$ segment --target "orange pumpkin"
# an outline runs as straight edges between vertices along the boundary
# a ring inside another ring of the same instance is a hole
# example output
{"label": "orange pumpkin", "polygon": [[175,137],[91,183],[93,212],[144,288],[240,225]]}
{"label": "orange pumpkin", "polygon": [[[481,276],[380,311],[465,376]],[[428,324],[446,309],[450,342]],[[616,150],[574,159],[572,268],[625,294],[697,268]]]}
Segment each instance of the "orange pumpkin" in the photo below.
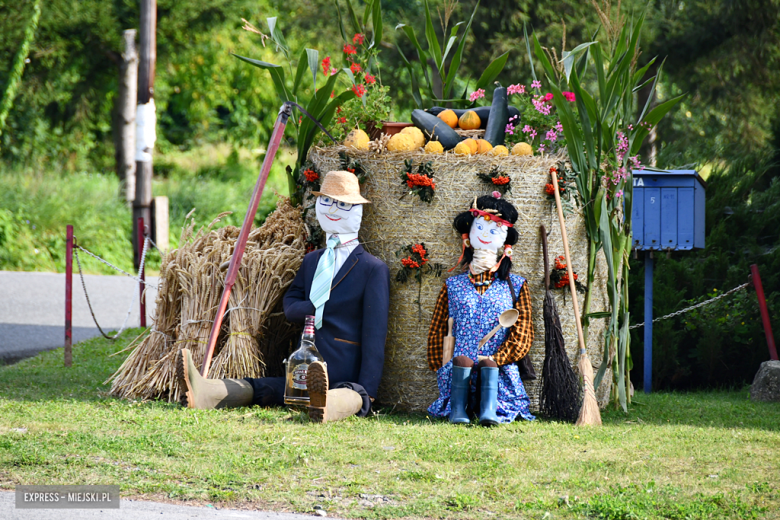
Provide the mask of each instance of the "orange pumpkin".
{"label": "orange pumpkin", "polygon": [[462,141],[469,147],[470,151],[470,154],[477,154],[479,150],[479,146],[477,142],[473,139],[469,138]]}
{"label": "orange pumpkin", "polygon": [[439,113],[437,117],[443,120],[446,124],[452,128],[457,128],[458,124],[458,118],[454,111],[449,109],[443,111]]}
{"label": "orange pumpkin", "polygon": [[484,154],[490,152],[493,148],[492,144],[484,139],[480,139],[476,141],[478,146],[478,150],[477,153],[482,154]]}
{"label": "orange pumpkin", "polygon": [[481,124],[480,118],[475,112],[470,110],[463,113],[459,119],[458,123],[460,128],[464,130],[472,130],[479,129]]}

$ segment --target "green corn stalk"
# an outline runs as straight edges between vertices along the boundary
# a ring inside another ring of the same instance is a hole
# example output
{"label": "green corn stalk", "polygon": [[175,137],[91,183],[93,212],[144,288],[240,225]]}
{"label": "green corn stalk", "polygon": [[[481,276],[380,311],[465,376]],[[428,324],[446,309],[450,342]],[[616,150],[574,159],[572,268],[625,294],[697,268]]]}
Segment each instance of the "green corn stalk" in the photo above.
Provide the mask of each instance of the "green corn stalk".
{"label": "green corn stalk", "polygon": [[[449,37],[445,26],[442,44],[439,43],[433,23],[428,1],[425,0],[425,38],[428,50],[423,49],[412,27],[403,23],[396,25],[396,30],[402,29],[415,49],[425,82],[425,96],[430,102],[425,104],[419,75],[416,68],[403,52],[400,47],[396,46],[409,73],[412,87],[412,96],[419,109],[435,103],[451,103],[464,106],[471,103],[466,97],[468,84],[458,98],[453,93],[468,33],[479,5],[478,1],[459,39],[458,38],[459,27],[465,22],[456,23],[450,30]],[[496,58],[487,66],[478,80],[473,90],[484,88],[492,83],[504,68],[508,58],[508,51]],[[434,64],[432,73],[438,75],[442,89],[441,93],[434,92],[432,76],[429,72],[429,59],[433,60]],[[447,58],[454,49],[454,53],[448,67],[446,65]]]}
{"label": "green corn stalk", "polygon": [[[595,387],[599,386],[608,367],[613,367],[613,399],[626,411],[629,400],[628,377],[632,365],[629,346],[628,277],[628,257],[631,247],[631,222],[633,195],[633,180],[631,176],[615,185],[601,182],[607,164],[630,170],[629,157],[636,155],[649,132],[649,125],[655,126],[684,96],[679,96],[659,104],[651,109],[650,105],[663,65],[659,66],[656,76],[642,81],[655,58],[637,71],[635,59],[638,54],[640,33],[645,17],[643,12],[633,23],[623,25],[619,37],[606,48],[600,41],[587,42],[562,55],[560,68],[554,67],[534,34],[533,39],[534,54],[541,64],[554,96],[553,100],[562,124],[585,221],[588,240],[587,290],[582,311],[582,328],[586,339],[590,320],[609,317],[609,323],[605,337],[602,362],[594,380]],[[598,254],[602,251],[609,271],[607,285],[610,308],[608,313],[591,313],[590,308]],[[636,117],[635,92],[652,82],[651,92],[645,105]],[[628,139],[628,151],[619,163],[616,138],[620,130]],[[576,111],[562,94],[565,88],[576,95]],[[529,60],[534,59],[526,32],[526,44]],[[624,192],[622,198],[615,195],[620,189]],[[532,76],[537,80],[532,60]],[[587,78],[589,70],[597,77]]]}
{"label": "green corn stalk", "polygon": [[33,6],[33,13],[25,30],[23,42],[14,60],[0,103],[0,135],[1,137],[7,117],[17,93],[30,48],[36,32],[41,12],[39,1],[36,0]]}

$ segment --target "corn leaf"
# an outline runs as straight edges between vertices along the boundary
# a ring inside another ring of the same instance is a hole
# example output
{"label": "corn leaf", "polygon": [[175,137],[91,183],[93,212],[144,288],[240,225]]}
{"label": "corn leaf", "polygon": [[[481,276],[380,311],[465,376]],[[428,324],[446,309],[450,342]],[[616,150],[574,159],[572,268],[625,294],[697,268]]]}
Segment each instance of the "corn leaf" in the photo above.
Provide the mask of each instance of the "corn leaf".
{"label": "corn leaf", "polygon": [[[383,27],[381,5],[380,0],[375,0],[371,11],[373,14],[372,20],[373,32],[372,41],[369,47],[370,48],[374,47],[374,45],[380,45],[383,35]],[[365,12],[368,12],[368,7]]]}
{"label": "corn leaf", "polygon": [[508,51],[492,61],[479,78],[474,88],[476,90],[483,88],[491,84],[504,68],[508,58]]}
{"label": "corn leaf", "polygon": [[439,72],[440,76],[443,76],[443,65],[441,49],[435,31],[430,12],[428,0],[425,0],[424,4],[425,10],[425,34],[428,45],[428,48]]}
{"label": "corn leaf", "polygon": [[455,81],[456,74],[461,62],[467,36],[477,10],[480,4],[478,0],[465,28],[465,30],[460,39],[456,51],[450,64],[449,69],[444,82],[443,89],[443,97],[448,98]]}

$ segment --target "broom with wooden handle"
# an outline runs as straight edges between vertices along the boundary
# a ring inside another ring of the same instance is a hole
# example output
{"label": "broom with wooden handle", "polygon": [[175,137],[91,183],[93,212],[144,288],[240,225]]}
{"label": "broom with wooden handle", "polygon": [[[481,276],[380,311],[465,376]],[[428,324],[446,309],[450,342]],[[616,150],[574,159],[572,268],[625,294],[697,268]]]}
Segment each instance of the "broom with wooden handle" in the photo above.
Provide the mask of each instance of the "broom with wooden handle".
{"label": "broom with wooden handle", "polygon": [[593,368],[587,352],[581,323],[574,277],[572,268],[564,217],[563,215],[558,184],[557,172],[555,168],[551,168],[552,184],[554,188],[555,201],[560,225],[569,282],[569,287],[571,292],[580,349],[578,367],[583,378],[583,398],[582,405],[576,425],[581,426],[598,425],[602,424],[600,413],[593,382]]}

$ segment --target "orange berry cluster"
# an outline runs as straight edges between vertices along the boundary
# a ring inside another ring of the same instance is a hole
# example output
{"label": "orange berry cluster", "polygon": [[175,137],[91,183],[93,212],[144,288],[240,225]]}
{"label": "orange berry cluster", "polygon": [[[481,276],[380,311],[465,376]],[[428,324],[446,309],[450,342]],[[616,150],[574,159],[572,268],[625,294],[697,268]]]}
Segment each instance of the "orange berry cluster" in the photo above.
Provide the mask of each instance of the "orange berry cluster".
{"label": "orange berry cluster", "polygon": [[422,174],[414,174],[409,172],[407,175],[407,185],[411,188],[418,186],[429,186],[433,189],[435,189],[435,184],[432,178]]}

